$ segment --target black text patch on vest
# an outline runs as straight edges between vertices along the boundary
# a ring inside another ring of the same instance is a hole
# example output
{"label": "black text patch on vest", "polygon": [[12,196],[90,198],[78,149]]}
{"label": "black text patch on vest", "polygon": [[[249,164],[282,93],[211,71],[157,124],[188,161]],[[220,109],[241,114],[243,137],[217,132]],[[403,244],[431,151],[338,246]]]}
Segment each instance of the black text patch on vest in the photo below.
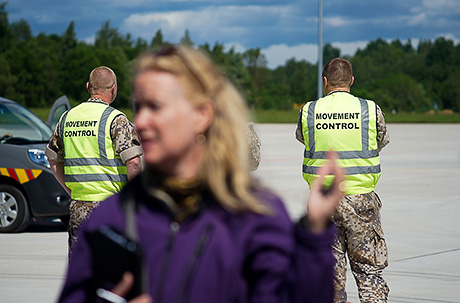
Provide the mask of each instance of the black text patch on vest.
{"label": "black text patch on vest", "polygon": [[96,125],[97,121],[66,121],[65,123],[65,127],[93,127]]}
{"label": "black text patch on vest", "polygon": [[94,131],[95,130],[74,130],[70,131],[65,131],[64,134],[65,137],[86,137],[93,136],[95,137],[96,135]]}
{"label": "black text patch on vest", "polygon": [[315,117],[316,117],[317,120],[323,120],[330,119],[328,120],[335,119],[333,120],[354,119],[359,119],[359,112],[355,112],[357,113],[316,113]]}
{"label": "black text patch on vest", "polygon": [[[315,128],[318,130],[338,130],[359,129],[359,126],[357,122],[326,122],[320,123],[322,122],[315,121]],[[316,120],[355,120],[359,119],[360,113],[356,112],[357,113],[316,113],[315,116]]]}
{"label": "black text patch on vest", "polygon": [[[68,130],[64,131],[64,136],[67,137],[88,137],[92,136],[95,137],[96,135],[94,130],[90,129],[83,129],[81,130]],[[92,121],[83,120],[79,121],[66,121],[65,123],[65,127],[68,128],[80,128],[84,127],[87,128],[96,126],[97,122],[98,121]]]}

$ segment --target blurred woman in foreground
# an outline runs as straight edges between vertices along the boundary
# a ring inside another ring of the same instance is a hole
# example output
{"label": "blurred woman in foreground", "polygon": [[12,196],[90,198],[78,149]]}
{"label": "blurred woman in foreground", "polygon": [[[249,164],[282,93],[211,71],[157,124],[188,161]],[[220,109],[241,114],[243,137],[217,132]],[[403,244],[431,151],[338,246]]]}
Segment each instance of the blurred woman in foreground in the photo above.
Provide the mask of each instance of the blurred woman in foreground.
{"label": "blurred woman in foreground", "polygon": [[[138,240],[142,247],[147,271],[148,293],[155,303],[192,302],[333,302],[333,259],[331,245],[334,238],[334,229],[329,220],[330,215],[343,194],[340,186],[344,175],[333,158],[322,167],[318,181],[310,194],[308,214],[296,224],[292,223],[280,198],[254,180],[249,173],[248,144],[246,138],[248,114],[244,101],[236,89],[205,55],[195,50],[183,47],[169,46],[158,53],[147,53],[137,60],[134,84],[135,125],[141,137],[144,150],[145,171],[124,188],[122,192],[109,198],[96,209],[83,227],[69,265],[66,281],[59,302],[86,302],[89,297],[88,288],[92,275],[91,250],[88,240],[90,233],[104,225],[122,230],[126,228],[123,205],[127,201],[135,201],[135,218]],[[325,174],[335,174],[336,179],[329,191],[325,192],[320,188]],[[121,295],[126,293],[118,287],[114,291]]]}

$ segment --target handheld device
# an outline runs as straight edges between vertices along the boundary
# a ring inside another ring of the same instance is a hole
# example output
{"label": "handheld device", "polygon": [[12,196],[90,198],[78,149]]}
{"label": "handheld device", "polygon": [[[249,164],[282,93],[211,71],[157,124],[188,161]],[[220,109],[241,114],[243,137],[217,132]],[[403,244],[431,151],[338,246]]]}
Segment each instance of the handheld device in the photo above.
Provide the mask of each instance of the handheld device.
{"label": "handheld device", "polygon": [[112,228],[103,225],[101,228],[93,232],[89,237],[92,255],[92,263],[93,273],[92,282],[93,294],[96,294],[96,290],[100,288],[107,290],[111,290],[122,278],[123,274],[127,271],[131,272],[134,276],[134,285],[126,297],[129,300],[141,294],[142,290],[143,277],[142,272],[142,251],[139,245],[127,238],[121,233]]}

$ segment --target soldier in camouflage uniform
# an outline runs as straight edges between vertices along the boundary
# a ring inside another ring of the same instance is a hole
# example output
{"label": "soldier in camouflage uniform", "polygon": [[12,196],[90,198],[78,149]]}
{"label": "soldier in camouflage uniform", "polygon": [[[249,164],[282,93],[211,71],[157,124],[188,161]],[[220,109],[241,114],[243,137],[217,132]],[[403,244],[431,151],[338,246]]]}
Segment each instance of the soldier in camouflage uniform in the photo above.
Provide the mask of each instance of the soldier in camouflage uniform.
{"label": "soldier in camouflage uniform", "polygon": [[[69,256],[70,258],[71,249],[77,240],[77,234],[79,226],[83,223],[93,210],[104,199],[100,198],[93,201],[85,201],[74,199],[70,189],[66,186],[64,178],[64,161],[65,153],[70,151],[71,146],[64,145],[59,123],[58,123],[50,139],[50,141],[46,149],[46,153],[52,169],[57,179],[72,197],[70,201],[70,218],[68,228],[68,237]],[[112,145],[105,148],[113,149],[114,153],[118,156],[127,168],[127,179],[131,179],[141,171],[141,162],[140,158],[143,153],[140,141],[139,136],[134,126],[123,113],[119,112],[113,119],[110,125],[110,134],[104,134],[111,137]],[[87,101],[82,103],[102,103],[108,107],[115,100],[117,93],[116,75],[109,67],[98,67],[91,72],[87,88],[91,96]],[[94,191],[94,195],[100,194],[97,189],[86,189],[86,191]],[[115,192],[119,190],[118,186],[108,190]],[[79,111],[78,107],[71,109]],[[79,113],[84,117],[86,113]]]}
{"label": "soldier in camouflage uniform", "polygon": [[[333,220],[339,229],[333,248],[334,255],[336,259],[335,302],[340,303],[347,303],[346,287],[347,254],[358,289],[360,302],[388,302],[389,288],[381,273],[388,265],[388,253],[380,218],[380,211],[382,204],[377,194],[372,189],[370,192],[357,194],[347,194],[340,202],[333,216]],[[323,81],[324,95],[329,96],[335,95],[336,102],[340,102],[344,98],[349,98],[351,85],[353,81],[351,64],[347,60],[336,58],[326,64],[323,70]],[[376,135],[378,152],[390,142],[383,114],[380,107],[376,104]],[[296,139],[305,145],[304,131],[305,115],[301,109],[296,132]],[[326,127],[323,123],[320,128]]]}

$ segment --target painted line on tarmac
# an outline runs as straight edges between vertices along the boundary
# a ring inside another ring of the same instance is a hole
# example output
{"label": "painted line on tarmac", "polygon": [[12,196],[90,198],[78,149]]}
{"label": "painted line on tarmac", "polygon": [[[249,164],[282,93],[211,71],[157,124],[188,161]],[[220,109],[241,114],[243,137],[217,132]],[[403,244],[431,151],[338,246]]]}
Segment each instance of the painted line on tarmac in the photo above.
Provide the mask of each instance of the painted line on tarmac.
{"label": "painted line on tarmac", "polygon": [[448,253],[453,252],[460,251],[460,248],[455,248],[457,249],[446,250],[438,252],[416,256],[399,259],[392,261],[394,262],[398,262],[403,261],[410,260],[427,257],[436,255]]}

